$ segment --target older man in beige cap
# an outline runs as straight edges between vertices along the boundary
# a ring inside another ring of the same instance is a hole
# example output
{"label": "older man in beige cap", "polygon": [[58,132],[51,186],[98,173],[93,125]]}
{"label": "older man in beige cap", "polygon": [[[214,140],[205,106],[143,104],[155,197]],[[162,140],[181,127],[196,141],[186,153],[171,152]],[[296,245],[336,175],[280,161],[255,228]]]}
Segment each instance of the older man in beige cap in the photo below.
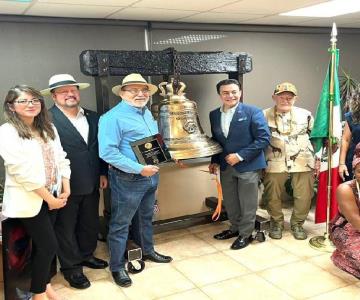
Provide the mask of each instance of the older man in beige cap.
{"label": "older man in beige cap", "polygon": [[110,164],[109,176],[111,191],[111,216],[109,227],[108,241],[110,253],[110,268],[115,283],[123,287],[131,286],[132,282],[125,268],[125,253],[130,224],[135,216],[134,221],[139,229],[135,240],[141,247],[144,254],[142,259],[160,263],[169,263],[173,258],[157,253],[154,249],[152,221],[156,190],[158,185],[159,175],[158,176],[159,167],[155,165],[143,165],[138,162],[134,152],[131,147],[131,143],[159,133],[158,126],[146,105],[150,96],[157,92],[157,86],[148,83],[140,74],[130,74],[123,79],[122,84],[113,87],[112,92],[121,98],[121,102],[101,117],[99,125],[99,147],[100,157]]}
{"label": "older man in beige cap", "polygon": [[310,142],[309,135],[313,125],[313,118],[310,112],[304,109],[293,106],[297,100],[297,89],[292,83],[284,82],[277,85],[276,86],[272,97],[276,105],[263,111],[267,120],[271,133],[271,139],[270,144],[266,151],[267,166],[264,181],[265,189],[263,199],[271,218],[270,237],[274,239],[281,239],[284,226],[284,215],[282,212],[282,207],[281,196],[285,189],[285,183],[290,177],[293,190],[294,206],[293,212],[290,220],[291,230],[295,239],[303,240],[308,237],[302,226],[308,214],[310,207],[313,194],[314,168],[314,161],[313,148]]}

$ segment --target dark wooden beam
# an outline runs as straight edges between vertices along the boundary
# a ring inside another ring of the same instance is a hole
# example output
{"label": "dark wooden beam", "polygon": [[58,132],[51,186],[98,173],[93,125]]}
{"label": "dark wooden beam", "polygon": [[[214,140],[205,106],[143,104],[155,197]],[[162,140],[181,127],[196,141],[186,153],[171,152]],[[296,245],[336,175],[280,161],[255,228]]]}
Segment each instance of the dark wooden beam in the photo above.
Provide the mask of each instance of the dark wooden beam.
{"label": "dark wooden beam", "polygon": [[[143,75],[172,75],[174,71],[173,68],[173,52],[170,48],[162,51],[126,51],[104,50],[85,50],[80,55],[80,67],[83,74],[90,76],[100,76],[102,61],[106,56],[108,66],[108,76],[124,76],[130,73],[140,73]],[[180,69],[180,74],[184,75],[195,74],[206,74],[229,73],[245,74],[252,70],[252,58],[247,53],[241,52],[231,53],[233,52],[177,52]]]}

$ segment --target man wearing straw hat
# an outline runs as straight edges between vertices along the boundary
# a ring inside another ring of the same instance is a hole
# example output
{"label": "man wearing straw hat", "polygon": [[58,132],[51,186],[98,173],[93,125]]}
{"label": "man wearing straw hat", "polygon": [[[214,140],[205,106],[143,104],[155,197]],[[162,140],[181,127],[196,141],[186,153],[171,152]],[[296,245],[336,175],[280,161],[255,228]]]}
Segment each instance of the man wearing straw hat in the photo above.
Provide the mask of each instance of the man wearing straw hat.
{"label": "man wearing straw hat", "polygon": [[99,204],[99,188],[107,188],[107,164],[100,160],[98,153],[97,131],[98,127],[98,115],[94,112],[80,107],[80,95],[79,90],[89,87],[89,83],[78,83],[70,74],[56,74],[49,79],[49,88],[41,91],[43,95],[51,95],[55,105],[50,109],[52,120],[58,131],[62,145],[67,154],[72,172],[70,180],[71,193],[67,205],[58,211],[55,229],[59,245],[58,255],[64,277],[73,288],[84,289],[90,287],[90,282],[83,273],[82,267],[84,266],[95,269],[102,269],[108,266],[107,261],[94,257],[93,253],[96,249],[99,226],[98,208]]}
{"label": "man wearing straw hat", "polygon": [[110,268],[114,281],[120,286],[125,287],[130,286],[132,282],[125,268],[125,261],[124,257],[130,224],[134,216],[139,229],[133,240],[141,246],[143,253],[143,259],[159,263],[167,263],[171,261],[171,257],[157,253],[154,249],[152,221],[155,196],[159,178],[159,166],[151,165],[143,165],[139,163],[129,143],[154,135],[158,133],[157,123],[146,106],[150,98],[157,90],[156,86],[148,83],[140,74],[129,74],[123,80],[121,85],[117,85],[112,88],[112,92],[121,98],[121,102],[101,117],[99,125],[99,156],[109,164],[109,176],[111,191],[111,217],[109,225],[108,241],[110,253]]}

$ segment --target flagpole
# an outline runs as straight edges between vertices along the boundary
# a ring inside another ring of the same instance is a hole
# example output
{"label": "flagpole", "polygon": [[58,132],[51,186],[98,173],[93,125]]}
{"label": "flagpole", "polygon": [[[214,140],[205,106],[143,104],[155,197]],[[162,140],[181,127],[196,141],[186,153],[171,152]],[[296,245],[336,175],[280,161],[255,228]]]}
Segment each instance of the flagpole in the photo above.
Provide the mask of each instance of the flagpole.
{"label": "flagpole", "polygon": [[335,87],[334,77],[336,62],[336,53],[337,31],[336,25],[337,24],[333,23],[330,42],[331,42],[331,55],[330,72],[329,95],[329,118],[327,154],[328,167],[327,174],[327,197],[326,220],[326,227],[325,232],[323,236],[316,236],[310,239],[309,243],[312,248],[322,251],[327,252],[333,252],[333,247],[332,243],[329,238],[330,209],[331,203],[332,181],[332,167],[333,145],[333,118],[334,90],[334,85]]}

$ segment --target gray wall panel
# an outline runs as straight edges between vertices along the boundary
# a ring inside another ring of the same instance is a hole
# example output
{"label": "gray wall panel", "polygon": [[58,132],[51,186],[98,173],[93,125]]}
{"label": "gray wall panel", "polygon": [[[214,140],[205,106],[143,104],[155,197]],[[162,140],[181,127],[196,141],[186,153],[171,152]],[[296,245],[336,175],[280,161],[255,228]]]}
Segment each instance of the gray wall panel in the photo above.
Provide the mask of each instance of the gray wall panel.
{"label": "gray wall panel", "polygon": [[[0,68],[1,72],[0,97],[0,123],[4,122],[2,110],[3,101],[9,88],[17,84],[27,84],[38,89],[47,88],[49,77],[57,73],[70,73],[80,82],[88,82],[92,85],[87,89],[81,92],[82,105],[90,109],[96,110],[95,83],[93,78],[85,76],[80,72],[79,55],[84,49],[133,50],[144,50],[144,29],[140,27],[133,27],[105,25],[59,24],[0,22]],[[4,173],[3,164],[0,158],[0,178]],[[49,97],[46,102],[48,108],[54,103]],[[114,78],[110,81],[114,84],[119,81],[119,78]],[[114,103],[116,97],[111,96]]]}
{"label": "gray wall panel", "polygon": [[[316,108],[329,59],[328,50],[330,35],[320,33],[269,33],[253,32],[199,31],[165,30],[157,29],[152,32],[153,50],[159,50],[169,47],[174,47],[179,51],[216,51],[247,52],[252,55],[254,67],[252,72],[244,75],[244,102],[264,108],[273,105],[271,97],[274,87],[278,82],[287,81],[293,82],[299,90],[299,98],[298,105],[310,110],[315,114]],[[204,128],[209,134],[208,112],[220,105],[215,89],[216,82],[226,77],[225,75],[205,75],[201,76],[182,76],[188,86],[187,92],[189,97],[195,99],[199,102],[199,114]],[[360,79],[360,64],[357,51],[360,45],[360,34],[342,34],[340,29],[338,45],[341,51],[340,66],[351,73],[355,77]],[[188,35],[222,35],[226,37],[196,43],[182,44],[168,43],[164,45],[158,43]]]}
{"label": "gray wall panel", "polygon": [[[2,72],[0,90],[1,99],[3,99],[10,87],[16,84],[28,84],[40,89],[47,87],[49,77],[56,73],[72,73],[79,82],[88,82],[92,84],[89,89],[82,91],[82,96],[83,104],[91,109],[96,109],[95,90],[93,78],[85,76],[80,72],[79,61],[80,52],[86,49],[131,50],[131,49],[144,50],[144,29],[140,27],[135,27],[96,25],[62,24],[24,23],[8,23],[0,23],[0,38],[1,42],[0,51],[0,64]],[[47,101],[48,106],[52,104],[52,101]]]}

